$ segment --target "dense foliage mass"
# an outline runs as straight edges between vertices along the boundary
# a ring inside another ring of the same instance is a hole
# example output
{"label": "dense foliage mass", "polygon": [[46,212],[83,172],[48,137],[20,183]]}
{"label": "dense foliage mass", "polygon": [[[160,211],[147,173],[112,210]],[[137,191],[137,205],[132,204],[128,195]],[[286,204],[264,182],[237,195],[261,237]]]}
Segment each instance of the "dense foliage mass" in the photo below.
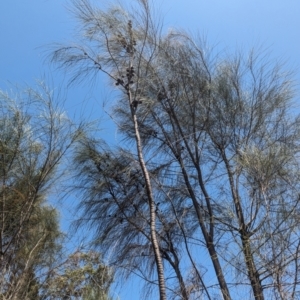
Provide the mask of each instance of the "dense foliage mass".
{"label": "dense foliage mass", "polygon": [[104,266],[98,253],[94,252],[82,253],[77,251],[68,258],[64,258],[61,251],[64,246],[63,241],[63,234],[59,231],[58,214],[56,209],[49,205],[46,200],[49,190],[57,183],[63,172],[60,166],[67,151],[80,136],[80,127],[75,127],[55,105],[54,94],[41,83],[37,90],[29,89],[13,97],[4,92],[0,91],[0,296],[0,300],[77,299],[107,299],[107,291],[112,278],[111,272]]}

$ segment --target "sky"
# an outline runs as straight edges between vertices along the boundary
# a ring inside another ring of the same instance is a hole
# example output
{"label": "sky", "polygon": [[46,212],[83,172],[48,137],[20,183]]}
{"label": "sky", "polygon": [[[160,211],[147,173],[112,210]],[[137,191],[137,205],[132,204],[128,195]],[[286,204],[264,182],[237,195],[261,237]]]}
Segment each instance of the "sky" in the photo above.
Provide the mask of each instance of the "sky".
{"label": "sky", "polygon": [[[115,130],[102,106],[102,100],[110,94],[104,88],[105,83],[100,81],[95,87],[80,85],[66,89],[68,77],[49,64],[45,58],[50,45],[56,42],[72,41],[72,37],[76,31],[76,24],[74,19],[68,11],[70,3],[64,0],[1,0],[0,5],[0,89],[4,90],[13,89],[15,85],[34,85],[35,80],[44,78],[50,82],[53,88],[62,88],[65,92],[66,101],[65,108],[70,115],[81,116],[87,119],[101,118],[101,126],[104,138],[115,139]],[[201,36],[205,36],[209,45],[218,45],[219,49],[230,52],[259,48],[265,49],[269,52],[272,59],[278,59],[286,62],[286,68],[292,70],[295,74],[294,78],[298,87],[300,82],[300,0],[209,0],[153,0],[152,2],[157,11],[164,19],[165,28],[177,28],[184,29],[193,34],[199,33]],[[118,292],[121,300],[136,300],[140,297],[132,290],[137,290],[136,283],[130,282]],[[64,219],[69,217],[68,206],[63,206],[66,212],[61,214]],[[103,5],[104,1],[98,0],[99,6]]]}

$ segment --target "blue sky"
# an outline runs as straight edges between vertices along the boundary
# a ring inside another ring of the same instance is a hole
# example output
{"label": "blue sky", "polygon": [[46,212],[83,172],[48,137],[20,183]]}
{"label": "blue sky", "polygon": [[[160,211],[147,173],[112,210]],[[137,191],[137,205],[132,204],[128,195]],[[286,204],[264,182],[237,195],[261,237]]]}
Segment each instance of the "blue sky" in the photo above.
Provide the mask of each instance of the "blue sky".
{"label": "blue sky", "polygon": [[[274,56],[287,59],[291,66],[300,67],[300,36],[299,32],[300,24],[300,5],[299,0],[275,1],[261,0],[214,0],[210,1],[198,0],[154,0],[154,4],[165,18],[166,27],[180,27],[206,36],[210,44],[217,44],[232,49],[244,47],[246,49],[253,46],[261,45],[271,50]],[[0,87],[4,87],[7,82],[25,82],[29,83],[40,76],[49,72],[49,65],[45,64],[43,54],[46,48],[42,47],[53,42],[60,42],[71,39],[75,28],[74,20],[67,11],[69,4],[64,0],[10,0],[0,2],[0,39],[1,43],[0,70]],[[97,1],[101,4],[105,1]]]}
{"label": "blue sky", "polygon": [[[208,43],[230,51],[260,47],[270,50],[271,57],[286,61],[288,69],[292,69],[295,73],[296,84],[300,84],[300,0],[288,0],[284,1],[276,0],[204,0],[155,0],[154,5],[164,18],[165,27],[181,28],[193,33],[199,33],[207,38]],[[2,0],[0,4],[0,89],[11,89],[14,84],[25,84],[33,85],[35,80],[42,77],[48,78],[53,86],[65,87],[68,78],[45,62],[45,53],[47,46],[54,42],[71,41],[76,27],[74,20],[67,10],[69,6],[68,2],[64,0]],[[109,92],[103,88],[101,80],[96,86],[72,86],[66,93],[67,100],[64,108],[71,114],[82,115],[87,119],[101,117],[102,121],[103,134],[112,138],[114,130],[108,118],[102,108],[101,99],[108,96]],[[134,300],[140,298],[132,296],[132,290],[137,289],[135,284],[130,283],[120,295],[121,299],[129,299]],[[63,218],[69,213],[62,213]],[[96,1],[101,5],[104,1]],[[69,209],[65,205],[64,209]]]}

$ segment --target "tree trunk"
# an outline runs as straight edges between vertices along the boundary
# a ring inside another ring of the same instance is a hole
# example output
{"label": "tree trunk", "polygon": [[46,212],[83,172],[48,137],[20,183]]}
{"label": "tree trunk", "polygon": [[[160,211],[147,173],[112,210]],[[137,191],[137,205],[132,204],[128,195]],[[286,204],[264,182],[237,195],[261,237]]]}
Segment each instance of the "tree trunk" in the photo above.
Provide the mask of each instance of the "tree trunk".
{"label": "tree trunk", "polygon": [[[202,215],[201,208],[198,202],[194,192],[193,188],[190,183],[188,175],[184,164],[180,154],[176,153],[171,146],[171,149],[177,159],[181,169],[185,184],[189,192],[193,205],[195,209],[198,221],[206,244],[209,253],[213,264],[214,271],[215,271],[222,294],[224,300],[231,300],[229,291],[223,272],[214,243],[213,238],[213,225],[213,215],[210,216],[210,228],[208,231],[205,225],[205,222]],[[180,123],[176,115],[171,108],[169,111],[170,120],[173,127],[175,133],[175,124],[171,121],[174,120],[179,131],[181,138],[184,142],[188,150],[189,146],[185,138],[185,136],[181,128]],[[208,194],[202,185],[200,184],[203,193],[206,199],[206,201],[209,207],[210,215],[212,213],[210,206]],[[167,140],[168,140],[168,135],[164,131],[163,127],[160,126]],[[169,142],[170,145],[173,144]],[[170,108],[172,107],[170,104]]]}
{"label": "tree trunk", "polygon": [[135,113],[135,109],[131,107],[134,125],[135,131],[135,135],[136,139],[139,162],[144,176],[148,201],[150,212],[150,227],[152,246],[153,247],[156,264],[158,277],[159,286],[160,300],[166,300],[166,292],[163,265],[161,254],[159,248],[159,244],[156,233],[156,222],[155,203],[153,198],[152,189],[150,178],[143,156],[141,142],[138,125],[137,118]]}
{"label": "tree trunk", "polygon": [[197,216],[200,227],[205,240],[205,242],[211,258],[215,272],[217,276],[218,282],[220,286],[223,297],[224,300],[229,300],[231,299],[229,291],[223,272],[221,265],[219,261],[217,252],[214,245],[213,238],[209,233],[206,228],[205,225],[199,205],[194,194],[194,192],[189,182],[188,176],[181,160],[180,161],[181,167],[185,182],[192,200]]}
{"label": "tree trunk", "polygon": [[[155,202],[153,196],[151,183],[149,173],[146,166],[143,156],[142,146],[141,141],[136,113],[137,107],[134,103],[135,99],[132,99],[132,95],[129,88],[127,88],[128,99],[131,111],[132,120],[134,125],[136,143],[139,162],[140,164],[145,181],[146,190],[149,207],[150,226],[151,240],[152,245],[156,264],[158,278],[159,292],[160,296],[160,300],[166,300],[166,289],[165,284],[164,273],[163,262],[159,247],[159,243],[157,238],[156,229],[156,221]],[[130,68],[132,67],[132,63],[130,63]],[[130,81],[131,77],[127,80]]]}
{"label": "tree trunk", "polygon": [[244,259],[247,267],[248,277],[250,281],[254,296],[255,300],[264,300],[263,290],[259,276],[259,274],[256,268],[252,251],[251,250],[251,246],[246,224],[244,217],[243,210],[238,192],[235,187],[234,182],[232,171],[225,153],[223,148],[221,151],[228,175],[231,191],[234,203],[235,209],[239,224],[239,228],[240,228],[239,232],[242,243],[242,250],[244,255]]}
{"label": "tree trunk", "polygon": [[252,253],[249,239],[246,235],[242,233],[241,236],[242,241],[243,251],[248,272],[248,276],[250,280],[252,288],[254,295],[254,299],[257,300],[264,300],[263,290],[259,276],[259,273],[257,272]]}

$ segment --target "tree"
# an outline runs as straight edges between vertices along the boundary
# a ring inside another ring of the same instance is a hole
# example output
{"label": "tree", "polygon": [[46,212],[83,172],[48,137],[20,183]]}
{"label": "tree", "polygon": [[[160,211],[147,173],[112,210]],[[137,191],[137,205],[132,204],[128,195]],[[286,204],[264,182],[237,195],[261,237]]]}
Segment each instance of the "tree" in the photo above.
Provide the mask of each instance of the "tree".
{"label": "tree", "polygon": [[0,177],[1,181],[0,188],[0,270],[1,274],[0,285],[0,298],[4,300],[13,299],[39,299],[39,281],[51,268],[61,246],[61,240],[62,234],[59,229],[57,211],[46,203],[47,194],[60,176],[63,171],[58,168],[66,152],[75,141],[80,133],[67,117],[55,107],[54,95],[42,82],[37,90],[29,89],[13,98],[7,93],[0,91]]}
{"label": "tree", "polygon": [[71,299],[100,300],[109,300],[108,293],[109,287],[112,282],[112,270],[103,264],[99,253],[92,251],[85,252],[77,251],[67,257],[69,258],[58,268],[53,271],[45,282],[43,288],[45,290],[45,294],[41,299]]}
{"label": "tree", "polygon": [[[160,300],[169,297],[184,299],[202,298],[213,299],[218,292],[225,299],[232,299],[233,294],[245,299],[249,294],[252,299],[296,299],[299,294],[298,281],[299,224],[298,220],[299,202],[299,116],[291,111],[294,94],[290,75],[278,64],[273,64],[265,57],[252,52],[248,55],[214,56],[197,40],[185,33],[172,31],[165,35],[159,33],[160,24],[154,22],[147,1],[138,1],[140,7],[132,11],[127,11],[118,6],[106,11],[101,10],[84,0],[74,1],[75,13],[82,25],[82,38],[78,45],[57,46],[52,58],[63,67],[75,70],[73,81],[90,75],[95,76],[100,72],[107,74],[119,92],[119,97],[111,107],[119,130],[130,144],[115,150],[93,138],[85,137],[81,142],[75,159],[78,177],[81,181],[82,201],[80,206],[83,216],[88,215],[88,220],[82,218],[78,222],[94,228],[96,244],[105,251],[115,251],[117,235],[122,236],[122,240],[117,240],[119,253],[115,253],[114,264],[138,274],[150,283],[159,285]],[[148,277],[155,267],[157,277]],[[210,275],[211,269],[215,272],[216,282]],[[134,152],[130,146],[132,142],[137,146]],[[210,262],[200,257],[210,257]]]}

